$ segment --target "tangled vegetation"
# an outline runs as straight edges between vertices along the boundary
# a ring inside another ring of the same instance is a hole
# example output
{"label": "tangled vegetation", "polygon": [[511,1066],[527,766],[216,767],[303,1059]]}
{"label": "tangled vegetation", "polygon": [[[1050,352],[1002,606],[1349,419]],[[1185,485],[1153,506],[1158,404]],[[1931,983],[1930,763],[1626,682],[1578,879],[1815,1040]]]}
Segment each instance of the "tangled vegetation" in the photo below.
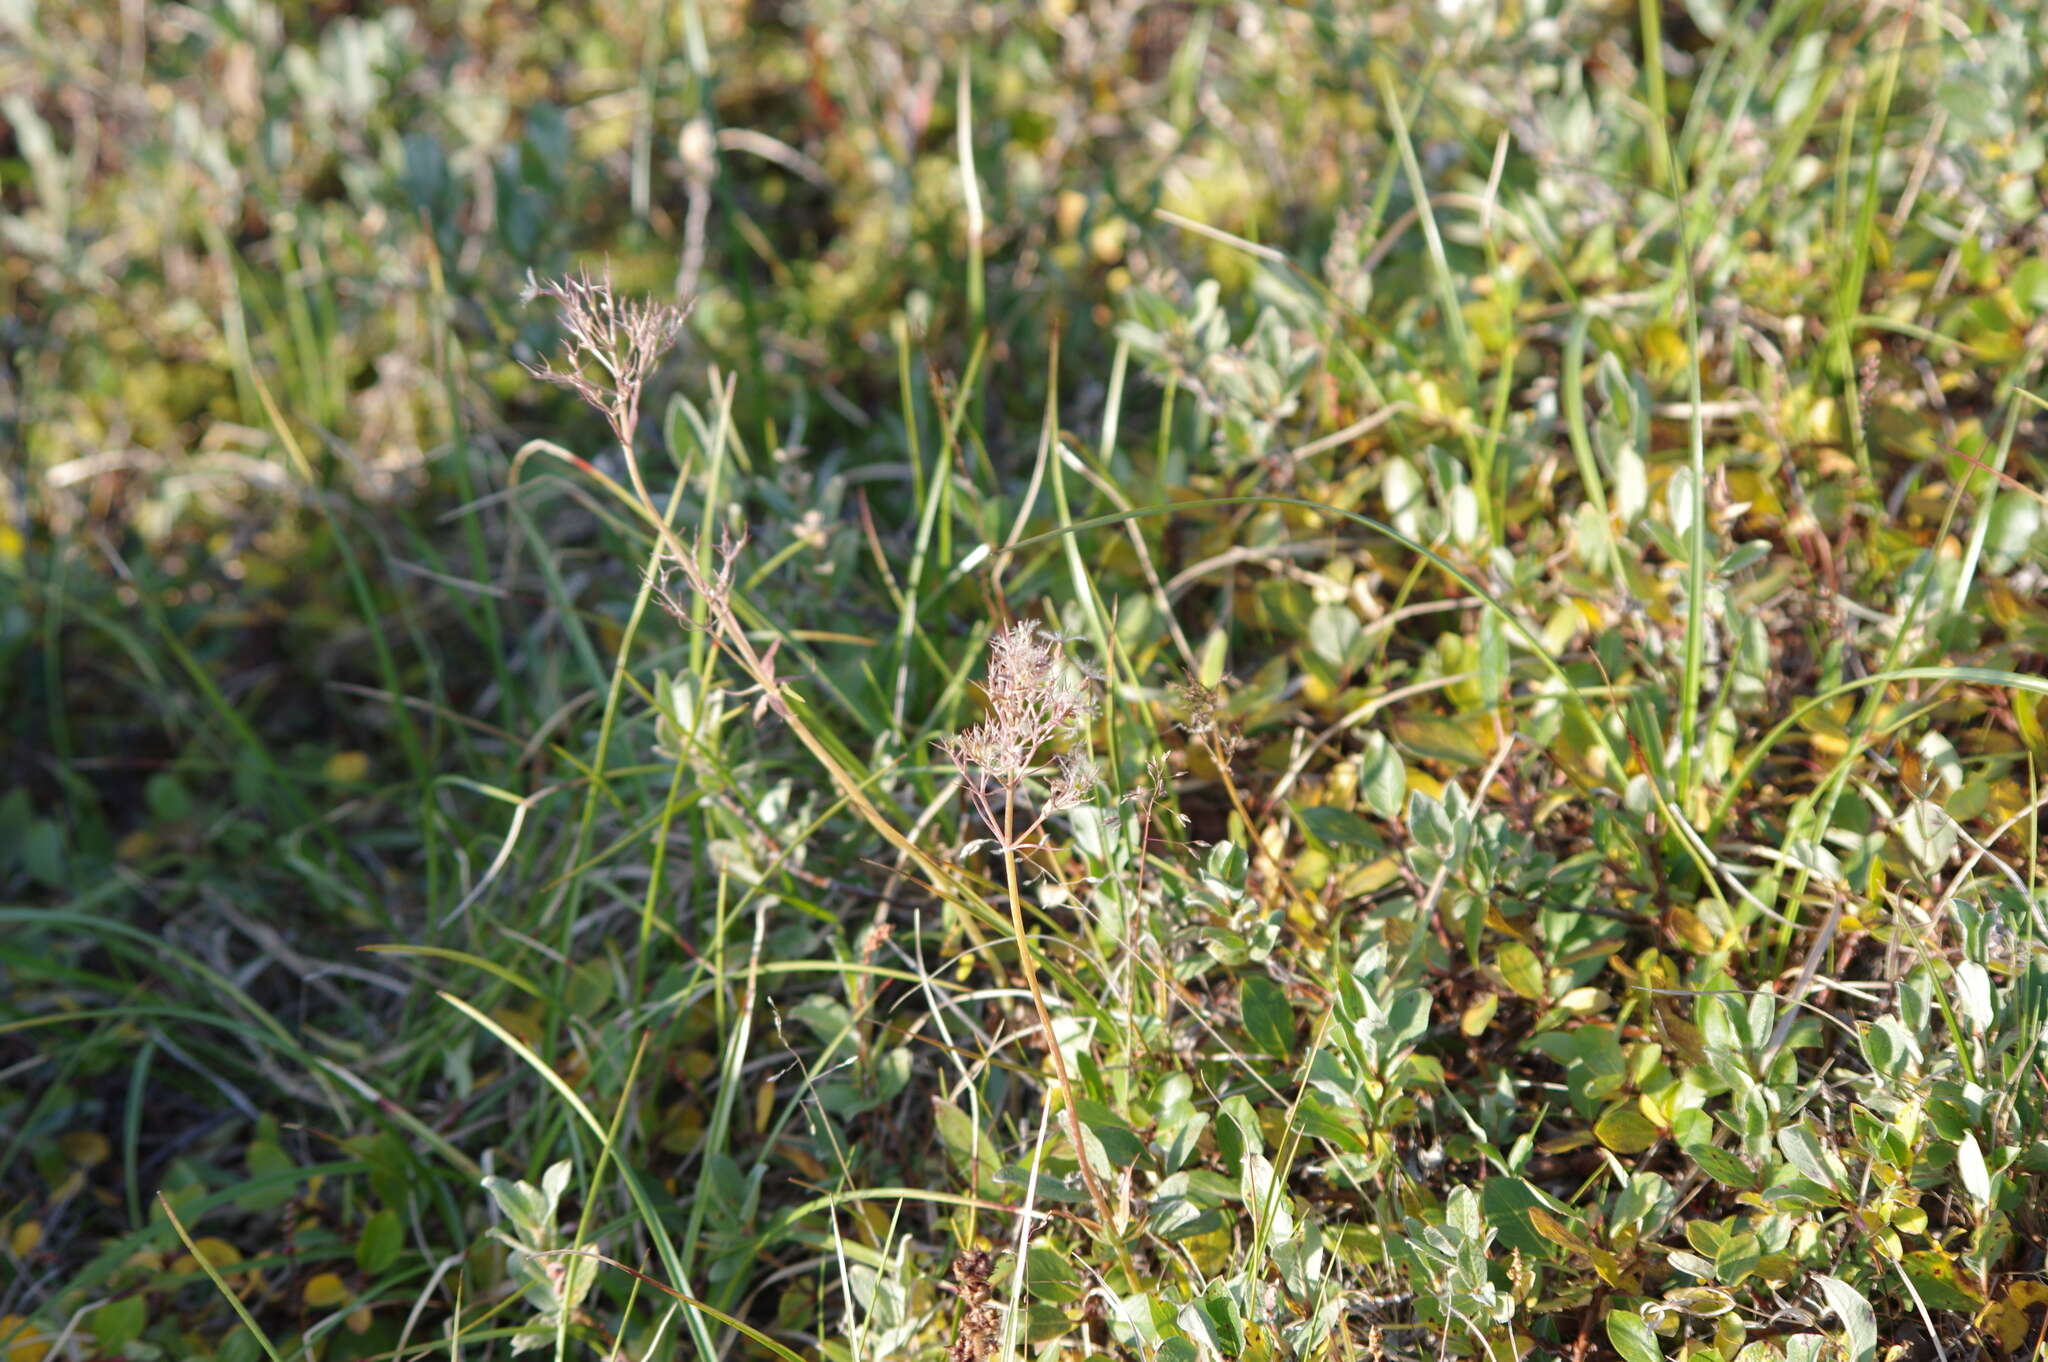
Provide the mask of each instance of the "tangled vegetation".
{"label": "tangled vegetation", "polygon": [[1108,0],[957,4],[57,3],[0,4],[0,431],[0,1360],[713,1356],[791,1362],[1422,1362],[1426,1359],[1957,1362],[2040,1355],[2048,1330],[2048,890],[2042,880],[2048,109],[2044,16],[2017,5],[1451,0],[1389,6]]}

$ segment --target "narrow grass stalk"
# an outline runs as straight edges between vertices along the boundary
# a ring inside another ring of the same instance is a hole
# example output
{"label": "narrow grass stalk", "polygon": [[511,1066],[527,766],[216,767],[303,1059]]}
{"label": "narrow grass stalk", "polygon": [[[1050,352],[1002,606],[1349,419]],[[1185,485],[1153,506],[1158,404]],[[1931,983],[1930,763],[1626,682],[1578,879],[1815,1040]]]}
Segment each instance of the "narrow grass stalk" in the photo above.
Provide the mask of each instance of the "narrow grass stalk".
{"label": "narrow grass stalk", "polygon": [[1029,992],[1043,1039],[1050,1054],[1061,1094],[1068,1133],[1088,1191],[1104,1234],[1114,1246],[1128,1283],[1139,1281],[1121,1237],[1112,1207],[1089,1157],[1078,1107],[1078,1095],[1037,976],[1036,958],[1024,920],[1015,842],[1015,799],[1005,801],[1004,822],[1005,843],[1003,854],[1011,924],[1019,954],[1019,964]]}

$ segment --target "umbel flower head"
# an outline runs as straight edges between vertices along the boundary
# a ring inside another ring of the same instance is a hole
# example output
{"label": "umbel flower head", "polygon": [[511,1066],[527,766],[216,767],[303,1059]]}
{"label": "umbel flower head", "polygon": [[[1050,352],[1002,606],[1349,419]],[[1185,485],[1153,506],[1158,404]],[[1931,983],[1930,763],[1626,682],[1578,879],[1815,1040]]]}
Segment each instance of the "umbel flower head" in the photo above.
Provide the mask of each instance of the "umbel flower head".
{"label": "umbel flower head", "polygon": [[940,745],[959,770],[964,786],[985,824],[1000,836],[1004,825],[990,798],[1000,790],[1012,800],[1028,778],[1050,768],[1052,778],[1038,817],[1085,802],[1099,782],[1094,763],[1084,754],[1047,752],[1076,731],[1095,709],[1092,694],[1065,654],[1058,637],[1034,621],[1007,626],[992,639],[984,689],[990,710],[987,719]]}

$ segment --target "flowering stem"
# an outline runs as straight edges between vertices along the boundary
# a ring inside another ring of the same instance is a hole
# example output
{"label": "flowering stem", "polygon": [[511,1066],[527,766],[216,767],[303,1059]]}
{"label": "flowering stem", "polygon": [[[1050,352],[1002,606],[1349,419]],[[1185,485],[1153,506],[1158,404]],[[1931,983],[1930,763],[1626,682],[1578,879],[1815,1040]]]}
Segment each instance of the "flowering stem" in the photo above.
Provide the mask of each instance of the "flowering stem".
{"label": "flowering stem", "polygon": [[1014,829],[1016,788],[1005,787],[1003,854],[1011,922],[1019,953],[1020,966],[1033,1004],[1039,1027],[1050,1052],[1061,1095],[1068,1131],[1083,1178],[1104,1233],[1114,1247],[1128,1284],[1139,1280],[1124,1244],[1116,1233],[1110,1203],[1089,1160],[1083,1140],[1076,1093],[1041,990],[1023,916]]}

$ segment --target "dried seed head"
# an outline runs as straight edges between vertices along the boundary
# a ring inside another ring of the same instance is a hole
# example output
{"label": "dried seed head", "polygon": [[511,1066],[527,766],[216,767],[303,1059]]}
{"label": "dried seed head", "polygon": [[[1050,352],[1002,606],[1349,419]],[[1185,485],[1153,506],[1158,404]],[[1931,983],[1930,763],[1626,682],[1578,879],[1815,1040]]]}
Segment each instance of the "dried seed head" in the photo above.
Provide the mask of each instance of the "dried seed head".
{"label": "dried seed head", "polygon": [[958,1322],[955,1340],[947,1351],[950,1362],[981,1362],[995,1350],[1003,1318],[1003,1309],[992,1302],[989,1277],[993,1266],[992,1257],[987,1251],[976,1249],[959,1252],[951,1266],[956,1283],[956,1289],[966,1306]]}
{"label": "dried seed head", "polygon": [[983,685],[989,704],[989,718],[943,745],[970,782],[1015,787],[1039,766],[1041,750],[1069,734],[1093,711],[1092,697],[1065,657],[1058,637],[1034,622],[1004,628],[991,642],[987,677]]}
{"label": "dried seed head", "polygon": [[1049,813],[1075,807],[1088,802],[1101,782],[1100,772],[1092,757],[1079,753],[1062,753],[1056,759],[1057,773],[1051,783],[1045,807]]}
{"label": "dried seed head", "polygon": [[[1025,847],[1047,814],[1078,806],[1092,798],[1100,780],[1094,764],[1082,753],[1053,754],[1049,749],[1072,734],[1093,710],[1093,698],[1085,680],[1065,655],[1059,637],[1033,622],[1004,628],[992,641],[985,690],[990,708],[986,720],[939,745],[960,772],[963,788],[984,825],[1000,839],[1014,839],[1009,849]],[[1031,829],[1018,834],[1012,820],[1017,793],[1027,779],[1044,771],[1052,765],[1047,796]],[[1002,813],[997,812],[996,792],[1003,792]]]}
{"label": "dried seed head", "polygon": [[572,391],[607,418],[621,444],[630,444],[645,381],[680,337],[689,308],[649,299],[620,300],[614,292],[608,271],[594,278],[586,269],[580,275],[542,281],[530,275],[521,301],[545,298],[555,301],[566,344],[561,368],[549,361],[527,366],[535,376]]}
{"label": "dried seed head", "polygon": [[1214,730],[1220,701],[1219,691],[1204,685],[1198,680],[1191,678],[1185,683],[1175,688],[1187,715],[1181,726],[1191,736],[1199,736]]}

